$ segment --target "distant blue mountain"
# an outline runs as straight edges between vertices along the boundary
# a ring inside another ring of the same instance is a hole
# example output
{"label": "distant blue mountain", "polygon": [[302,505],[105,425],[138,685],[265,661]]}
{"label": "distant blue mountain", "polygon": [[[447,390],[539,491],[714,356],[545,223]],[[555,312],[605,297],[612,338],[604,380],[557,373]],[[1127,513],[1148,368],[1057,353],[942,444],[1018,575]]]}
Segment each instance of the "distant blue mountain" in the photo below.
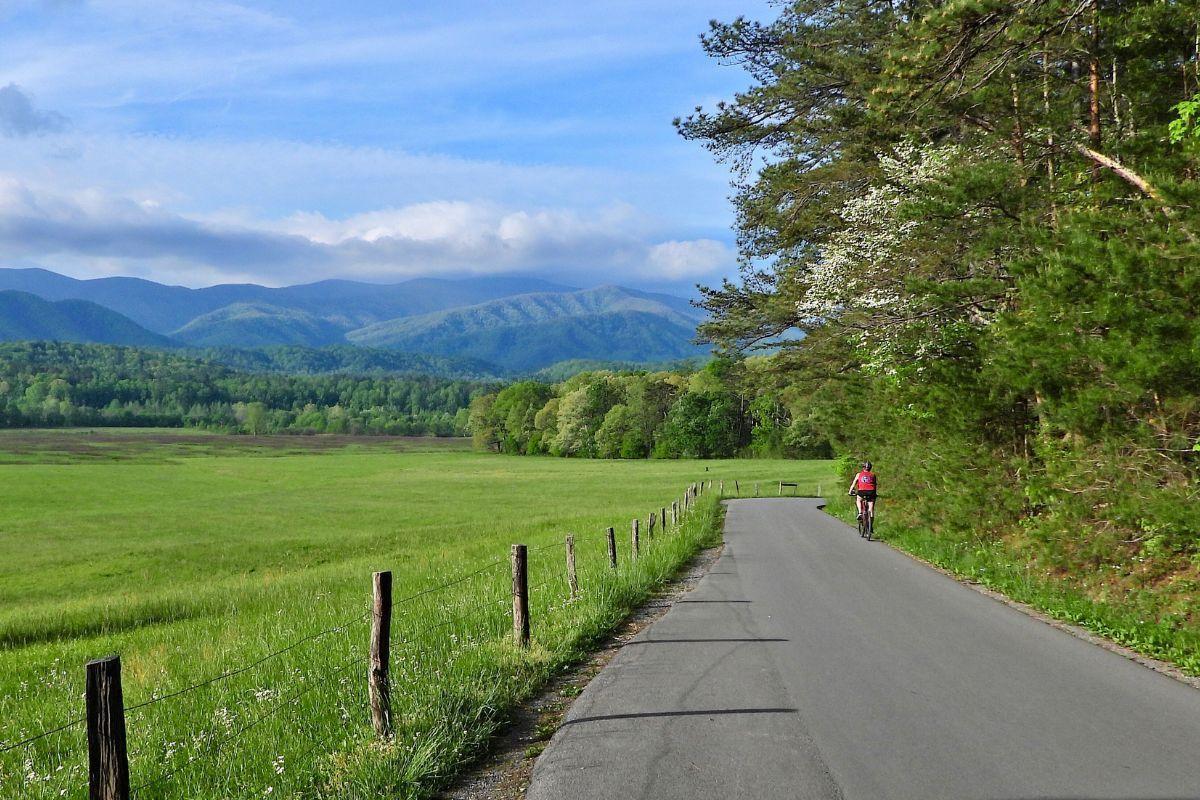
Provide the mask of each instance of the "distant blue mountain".
{"label": "distant blue mountain", "polygon": [[48,300],[82,299],[113,309],[149,329],[164,334],[183,328],[195,318],[235,304],[263,304],[307,313],[348,330],[389,319],[479,303],[498,298],[534,292],[569,292],[575,289],[538,279],[493,277],[464,280],[416,279],[394,284],[375,284],[344,280],[326,280],[315,283],[276,288],[250,284],[226,284],[197,289],[166,285],[138,278],[120,277],[79,280],[42,269],[0,269],[0,290],[9,289],[28,292]]}
{"label": "distant blue mountain", "polygon": [[[457,280],[417,279],[395,284],[374,284],[340,280],[277,288],[248,284],[231,284],[195,289],[124,277],[78,280],[41,269],[0,269],[0,290],[17,290],[43,302],[37,309],[27,301],[0,308],[0,336],[10,330],[27,338],[60,338],[107,343],[183,344],[195,347],[249,349],[287,346],[305,348],[353,345],[445,359],[462,359],[512,374],[529,373],[560,362],[576,359],[643,363],[695,358],[708,352],[693,342],[701,315],[686,299],[613,286],[582,290],[537,279],[502,277]],[[73,327],[57,306],[63,303],[84,303],[69,307],[80,320]],[[46,314],[46,325],[36,326],[38,312]],[[46,336],[23,336],[44,329]],[[112,315],[100,321],[100,310]]]}

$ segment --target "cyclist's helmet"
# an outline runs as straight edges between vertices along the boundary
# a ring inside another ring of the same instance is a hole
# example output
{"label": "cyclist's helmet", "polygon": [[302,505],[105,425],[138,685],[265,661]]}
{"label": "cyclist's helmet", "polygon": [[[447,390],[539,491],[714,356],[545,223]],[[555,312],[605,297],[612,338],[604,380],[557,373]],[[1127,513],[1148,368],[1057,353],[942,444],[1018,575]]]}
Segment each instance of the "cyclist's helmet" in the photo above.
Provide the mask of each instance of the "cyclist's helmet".
{"label": "cyclist's helmet", "polygon": [[872,463],[869,461],[865,461],[862,466],[864,470],[870,471],[872,468]]}

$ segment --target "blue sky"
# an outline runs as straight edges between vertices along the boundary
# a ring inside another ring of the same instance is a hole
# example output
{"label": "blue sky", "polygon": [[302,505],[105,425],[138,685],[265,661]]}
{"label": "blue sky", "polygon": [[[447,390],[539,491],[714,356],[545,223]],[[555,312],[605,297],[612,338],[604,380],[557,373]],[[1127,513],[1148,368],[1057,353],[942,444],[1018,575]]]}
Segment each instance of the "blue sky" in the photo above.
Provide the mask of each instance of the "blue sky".
{"label": "blue sky", "polygon": [[337,276],[383,282],[418,276],[532,274],[584,286],[610,282],[677,291],[735,272],[728,171],[698,145],[680,140],[669,122],[698,104],[710,105],[747,85],[744,73],[705,58],[697,40],[710,18],[772,17],[766,0],[605,0],[601,2],[207,2],[191,0],[7,0],[0,10],[0,263],[10,266],[40,265],[80,277],[124,274],[195,286],[239,280],[281,285]]}

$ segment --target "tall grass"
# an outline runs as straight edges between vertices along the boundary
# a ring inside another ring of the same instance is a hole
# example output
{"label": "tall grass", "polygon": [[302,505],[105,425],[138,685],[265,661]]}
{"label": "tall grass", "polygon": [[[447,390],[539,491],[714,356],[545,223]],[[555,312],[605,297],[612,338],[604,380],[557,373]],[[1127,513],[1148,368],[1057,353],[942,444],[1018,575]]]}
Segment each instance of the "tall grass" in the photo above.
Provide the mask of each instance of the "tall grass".
{"label": "tall grass", "polygon": [[[53,584],[0,618],[0,748],[78,717],[83,660],[115,649],[122,652],[136,798],[356,797],[424,797],[440,785],[545,678],[577,657],[720,529],[715,493],[706,495],[681,529],[646,541],[644,519],[705,468],[714,482],[722,478],[822,480],[828,464],[799,462],[609,463],[436,454],[407,455],[362,453],[278,458],[269,463],[299,486],[272,475],[223,506],[193,504],[196,487],[242,477],[252,458],[198,459],[167,466],[167,492],[176,487],[199,518],[182,521],[229,545],[245,541],[245,531],[224,529],[214,521],[234,519],[267,497],[296,507],[263,507],[270,543],[247,542],[246,551],[223,554],[224,564],[181,561],[178,587],[143,563],[123,593],[81,591],[75,599]],[[0,797],[83,797],[86,780],[86,745],[79,724],[0,755]],[[133,487],[138,502],[119,497],[65,516],[89,543],[115,510],[140,509],[142,517],[129,523],[140,532],[100,544],[109,560],[93,565],[84,555],[63,567],[72,576],[117,572],[148,550],[151,564],[169,557],[155,551],[155,542],[178,555],[186,551],[178,537],[148,535],[147,516],[161,523],[162,511],[148,506],[129,465],[107,467],[108,488]],[[392,663],[397,732],[391,743],[374,740],[366,706],[367,603],[371,568],[396,570]],[[512,647],[507,542],[528,542],[534,641],[528,652]],[[328,504],[355,514],[340,523],[345,537],[314,537],[307,526],[337,520],[310,497],[315,475],[351,497],[323,494]],[[581,597],[567,600],[563,533],[575,532]],[[643,558],[629,560],[629,518],[634,512],[643,519]],[[616,527],[622,566],[614,574],[607,561],[604,525]],[[249,668],[179,696],[173,692],[249,663]],[[471,576],[443,589],[402,599],[470,571]],[[395,516],[381,533],[370,526],[385,509]],[[407,504],[397,502],[391,481],[401,484]],[[0,554],[17,544],[0,533]],[[302,558],[288,562],[265,545]],[[74,474],[75,484],[87,488],[89,475]],[[300,643],[260,663],[254,662],[292,643]]]}

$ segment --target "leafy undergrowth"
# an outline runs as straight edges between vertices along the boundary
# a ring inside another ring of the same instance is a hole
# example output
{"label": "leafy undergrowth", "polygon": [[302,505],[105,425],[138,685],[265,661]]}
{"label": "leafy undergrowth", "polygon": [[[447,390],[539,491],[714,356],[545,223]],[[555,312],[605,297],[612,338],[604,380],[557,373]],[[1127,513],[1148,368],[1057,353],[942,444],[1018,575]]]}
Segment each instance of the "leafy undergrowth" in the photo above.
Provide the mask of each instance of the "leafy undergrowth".
{"label": "leafy undergrowth", "polygon": [[[1152,580],[1141,575],[1141,560],[1133,556],[1121,567],[1109,564],[1107,568],[1075,562],[1073,566],[1047,566],[1036,545],[1016,529],[1000,537],[978,533],[969,539],[936,531],[911,519],[905,508],[888,507],[886,500],[880,501],[877,537],[965,580],[970,580],[1034,608],[1056,619],[1074,624],[1145,655],[1172,663],[1191,675],[1200,675],[1200,620],[1195,620],[1196,584],[1187,567],[1167,574],[1157,569]],[[835,516],[853,523],[853,501],[846,497],[834,497],[826,509]]]}

